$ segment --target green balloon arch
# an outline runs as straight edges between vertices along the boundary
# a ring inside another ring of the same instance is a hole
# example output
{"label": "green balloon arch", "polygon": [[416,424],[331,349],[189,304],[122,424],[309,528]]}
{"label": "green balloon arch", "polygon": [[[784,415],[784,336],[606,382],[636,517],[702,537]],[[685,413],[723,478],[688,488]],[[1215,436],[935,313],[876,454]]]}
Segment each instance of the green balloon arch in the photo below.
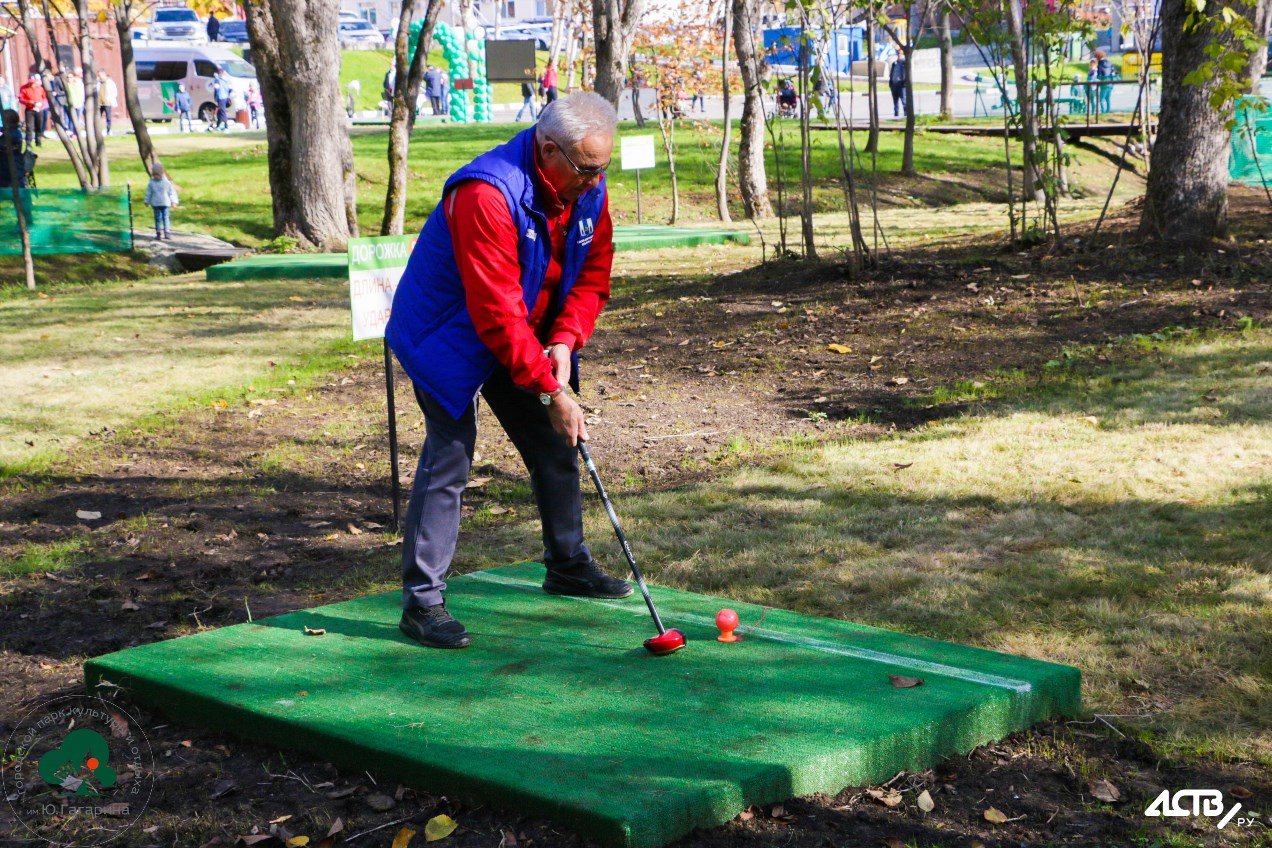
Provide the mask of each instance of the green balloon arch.
{"label": "green balloon arch", "polygon": [[[458,123],[491,122],[492,90],[487,77],[484,39],[471,38],[466,46],[463,42],[463,32],[438,21],[434,31],[434,39],[443,48],[444,58],[449,67],[449,118]],[[473,60],[476,73],[471,94],[455,89],[455,80],[468,78],[469,57]],[[423,22],[417,21],[411,24],[408,61],[412,58]]]}

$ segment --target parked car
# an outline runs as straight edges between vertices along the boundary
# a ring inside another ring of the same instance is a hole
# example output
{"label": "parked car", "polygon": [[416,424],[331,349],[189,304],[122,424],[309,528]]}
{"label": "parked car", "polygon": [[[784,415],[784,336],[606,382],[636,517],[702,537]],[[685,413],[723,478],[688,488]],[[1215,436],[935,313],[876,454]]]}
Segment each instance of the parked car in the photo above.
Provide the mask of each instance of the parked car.
{"label": "parked car", "polygon": [[143,117],[149,120],[171,120],[176,117],[175,96],[178,83],[184,83],[191,97],[194,115],[208,124],[214,120],[216,107],[211,84],[218,68],[225,68],[232,87],[245,95],[248,85],[257,81],[254,67],[227,49],[214,46],[137,46],[134,51],[139,96]]}
{"label": "parked car", "polygon": [[218,40],[222,42],[245,44],[249,43],[246,21],[235,19],[229,19],[221,22],[218,36]]}
{"label": "parked car", "polygon": [[548,50],[552,31],[552,22],[550,18],[536,18],[523,21],[509,23],[500,27],[499,36],[500,40],[528,40],[533,39],[536,43],[536,50]]}
{"label": "parked car", "polygon": [[147,40],[151,42],[160,41],[180,41],[198,44],[207,44],[207,36],[205,24],[193,9],[181,7],[159,7],[153,11],[147,31]]}
{"label": "parked car", "polygon": [[346,20],[339,20],[338,27],[338,40],[343,43],[361,43],[378,45],[382,46],[384,42],[384,37],[372,24],[364,20]]}

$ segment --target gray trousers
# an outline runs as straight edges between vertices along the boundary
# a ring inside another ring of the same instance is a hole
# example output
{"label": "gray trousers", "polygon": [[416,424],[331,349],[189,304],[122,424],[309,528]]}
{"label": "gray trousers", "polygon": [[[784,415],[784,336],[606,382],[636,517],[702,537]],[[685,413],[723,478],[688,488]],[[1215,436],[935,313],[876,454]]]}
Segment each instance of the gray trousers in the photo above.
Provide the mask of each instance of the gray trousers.
{"label": "gray trousers", "polygon": [[[471,468],[477,432],[477,398],[457,421],[432,396],[415,386],[415,396],[425,417],[426,434],[404,523],[402,567],[404,608],[440,604],[457,544],[463,494]],[[482,387],[480,394],[519,452],[529,474],[542,525],[543,561],[548,569],[566,571],[591,561],[591,555],[583,539],[578,451],[552,429],[547,411],[536,395],[515,386],[506,369],[500,367]]]}

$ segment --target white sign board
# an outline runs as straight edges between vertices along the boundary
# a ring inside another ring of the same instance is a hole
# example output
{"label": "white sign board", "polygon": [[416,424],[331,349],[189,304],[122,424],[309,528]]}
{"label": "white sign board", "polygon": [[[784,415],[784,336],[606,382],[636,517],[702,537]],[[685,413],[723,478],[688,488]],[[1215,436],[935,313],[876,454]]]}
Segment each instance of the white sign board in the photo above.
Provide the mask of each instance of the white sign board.
{"label": "white sign board", "polygon": [[625,137],[621,138],[621,170],[632,170],[647,169],[655,167],[654,149],[654,139],[653,135],[643,136]]}
{"label": "white sign board", "polygon": [[394,294],[417,239],[416,235],[351,239],[348,243],[348,258],[353,337],[355,341],[383,337],[389,317]]}

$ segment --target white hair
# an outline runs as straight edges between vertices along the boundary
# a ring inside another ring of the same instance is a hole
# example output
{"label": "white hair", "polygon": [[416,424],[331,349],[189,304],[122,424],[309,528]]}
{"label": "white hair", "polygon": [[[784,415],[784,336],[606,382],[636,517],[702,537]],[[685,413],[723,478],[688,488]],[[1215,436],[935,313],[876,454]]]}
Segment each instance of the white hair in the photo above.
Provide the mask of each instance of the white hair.
{"label": "white hair", "polygon": [[612,139],[616,131],[617,115],[613,105],[603,97],[594,92],[580,91],[554,101],[543,108],[538,121],[536,135],[540,138],[547,136],[566,148],[573,148],[585,138],[600,133]]}

